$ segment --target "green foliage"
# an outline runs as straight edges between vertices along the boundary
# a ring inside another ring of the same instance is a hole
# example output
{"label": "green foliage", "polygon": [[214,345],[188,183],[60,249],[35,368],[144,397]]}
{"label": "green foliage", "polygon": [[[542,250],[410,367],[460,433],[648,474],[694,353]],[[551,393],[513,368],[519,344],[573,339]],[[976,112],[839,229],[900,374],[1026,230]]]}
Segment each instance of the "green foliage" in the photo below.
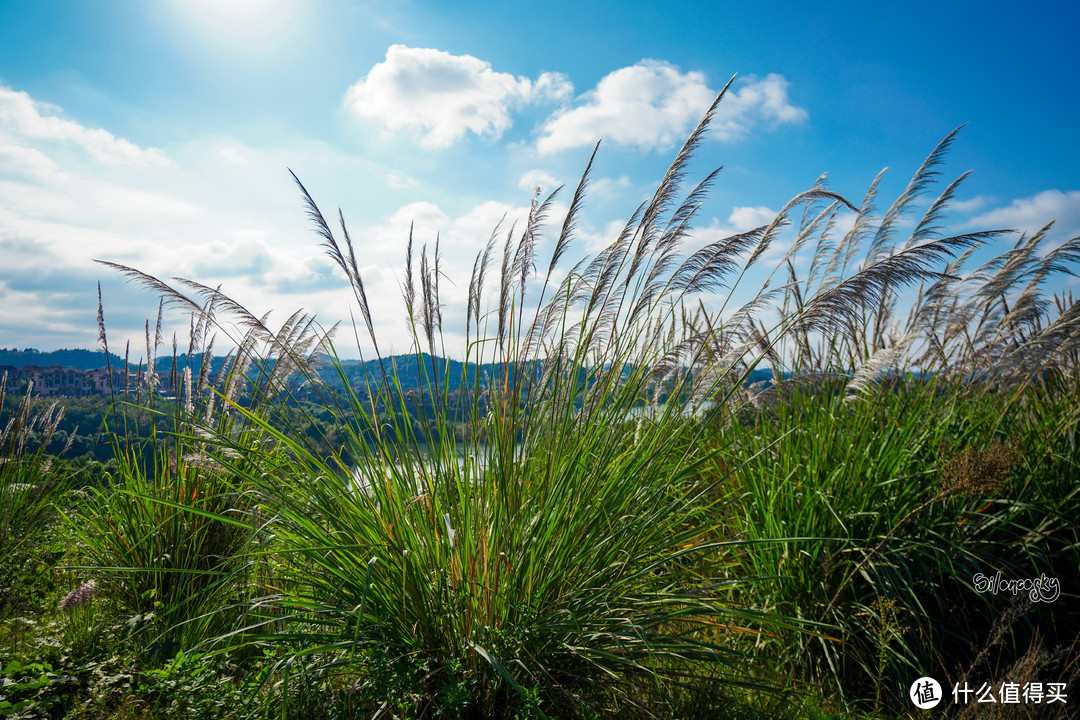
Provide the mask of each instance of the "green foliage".
{"label": "green foliage", "polygon": [[[830,677],[836,689],[853,698],[876,696],[882,688],[900,688],[915,669],[934,667],[946,657],[950,671],[961,672],[987,638],[994,619],[1007,610],[999,598],[974,592],[970,579],[978,572],[1016,578],[1074,574],[1080,565],[1080,537],[1072,520],[1080,510],[1075,474],[1078,458],[1057,456],[1054,449],[1075,433],[1078,415],[1064,388],[1030,389],[1014,396],[938,380],[909,382],[853,404],[834,394],[807,391],[768,408],[753,421],[724,426],[729,458],[753,449],[757,454],[731,476],[744,497],[730,517],[731,528],[742,536],[762,540],[787,537],[815,538],[760,545],[740,555],[741,573],[780,578],[766,593],[764,607],[828,625],[819,636],[782,632],[774,641],[776,654],[791,658],[793,672],[809,679]],[[1055,634],[1068,626],[1070,611],[1060,608],[1041,617],[1041,633]],[[894,623],[883,620],[882,603],[889,603]],[[1022,649],[1032,628],[1017,637]],[[891,699],[899,708],[903,695]]]}
{"label": "green foliage", "polygon": [[[225,405],[251,433],[240,438],[204,421],[207,455],[237,487],[249,487],[272,544],[263,552],[273,594],[253,599],[249,617],[258,620],[233,637],[239,648],[258,641],[285,650],[274,676],[323,674],[338,668],[365,675],[375,657],[393,680],[378,683],[385,702],[427,717],[440,708],[461,716],[511,716],[520,710],[562,715],[633,706],[654,687],[676,679],[727,677],[756,686],[715,630],[779,621],[729,602],[737,582],[724,571],[716,521],[709,521],[691,456],[672,455],[667,439],[692,425],[670,401],[627,437],[628,414],[658,393],[657,376],[667,397],[695,397],[717,385],[712,378],[666,372],[673,357],[697,365],[709,351],[689,327],[675,327],[685,299],[705,288],[727,267],[698,254],[675,266],[673,256],[708,180],[677,205],[678,182],[709,118],[693,134],[649,204],[637,212],[616,244],[558,284],[548,282],[571,237],[587,176],[582,178],[530,320],[525,306],[536,238],[552,198],[534,204],[526,229],[506,238],[491,331],[479,308],[494,240],[478,258],[470,288],[466,362],[494,369],[494,376],[450,378],[451,366],[434,362],[441,331],[439,252],[421,254],[418,281],[408,252],[405,303],[417,350],[413,356],[423,395],[435,409],[430,423],[409,421],[410,394],[384,369],[363,398],[354,393],[327,337],[305,332],[312,323],[298,313],[278,332],[217,291],[190,283],[192,297],[130,267],[118,269],[198,312],[196,328],[217,322],[205,307],[227,309],[250,335],[235,341],[242,352],[252,353],[251,337],[278,354],[266,381],[251,392],[258,399],[289,392],[288,369],[344,423],[346,447],[327,456],[305,431],[313,426],[302,405],[273,402]],[[310,197],[303,191],[326,248],[350,279],[373,344],[378,346],[348,233],[340,245]],[[328,382],[313,370],[310,349],[327,354],[339,381]],[[240,527],[242,520],[206,510],[197,515]],[[819,187],[795,203],[835,196]],[[129,483],[139,467],[121,472]],[[464,448],[454,441],[463,424]],[[147,497],[153,505],[181,506]]]}
{"label": "green foliage", "polygon": [[161,667],[148,670],[141,678],[138,696],[159,709],[155,716],[163,718],[237,718],[254,716],[248,711],[250,697],[257,687],[257,669],[243,670],[231,658],[181,652]]}
{"label": "green foliage", "polygon": [[[50,483],[50,455],[88,438],[46,409],[35,419],[29,397],[15,406],[2,443],[3,572],[38,590],[8,603],[24,614],[2,626],[6,712],[61,717],[650,717],[809,718],[900,715],[909,709],[903,691],[912,673],[943,670],[951,677],[997,676],[1021,668],[1064,673],[1075,664],[1076,611],[1068,605],[1032,607],[972,591],[972,574],[1078,576],[1080,305],[1065,295],[1048,301],[1041,287],[1080,260],[1080,238],[1048,251],[1039,232],[972,272],[963,266],[998,230],[942,237],[942,213],[958,187],[949,185],[913,225],[900,222],[932,184],[952,134],[931,154],[903,194],[878,218],[875,181],[859,209],[819,184],[793,199],[768,225],[679,254],[714,173],[685,194],[681,183],[715,106],[686,143],[651,199],[639,206],[611,245],[567,270],[559,265],[574,237],[590,169],[582,176],[548,261],[537,269],[538,240],[555,197],[534,198],[526,226],[493,238],[476,259],[468,288],[464,359],[444,360],[440,251],[407,249],[402,292],[413,353],[382,356],[355,250],[344,224],[336,234],[301,184],[301,193],[328,255],[347,276],[374,354],[358,364],[340,361],[329,332],[298,310],[277,329],[216,289],[185,279],[174,284],[107,262],[192,313],[192,340],[186,354],[155,358],[162,339],[146,325],[148,367],[177,369],[169,397],[133,388],[106,412],[112,451],[76,468],[89,487],[67,495]],[[785,255],[760,289],[748,288],[748,269],[784,241]],[[50,522],[59,508],[70,518],[68,558],[41,550],[65,541]],[[55,575],[66,570],[87,581],[61,602]],[[906,319],[895,314],[903,289],[920,286]],[[211,352],[218,331],[236,348],[222,359]],[[850,231],[837,229],[844,210],[857,213]],[[93,402],[71,405],[92,424]],[[762,319],[770,302],[780,313],[771,326]]]}
{"label": "green foliage", "polygon": [[[9,414],[0,413],[0,559],[0,619],[24,610],[41,589],[48,587],[51,579],[48,575],[52,551],[49,532],[56,520],[55,505],[66,491],[67,475],[60,461],[45,452],[63,413],[55,406],[37,410],[33,408],[28,391],[22,401],[12,406]],[[5,408],[6,378],[5,374],[0,382],[0,408]]]}
{"label": "green foliage", "polygon": [[122,459],[116,476],[109,477],[102,486],[85,488],[85,499],[72,514],[72,532],[82,539],[84,562],[101,582],[101,592],[116,603],[129,617],[133,628],[152,630],[147,651],[166,656],[207,636],[211,628],[221,628],[220,607],[235,597],[245,563],[239,555],[247,546],[250,531],[238,520],[248,516],[250,504],[228,474],[204,456],[199,441],[181,435],[169,443],[159,443],[152,466],[142,465],[139,452],[116,452]]}
{"label": "green foliage", "polygon": [[56,703],[56,698],[48,691],[56,677],[48,663],[33,662],[24,664],[12,659],[3,666],[3,686],[0,692],[0,717],[23,718],[50,716],[53,707]]}

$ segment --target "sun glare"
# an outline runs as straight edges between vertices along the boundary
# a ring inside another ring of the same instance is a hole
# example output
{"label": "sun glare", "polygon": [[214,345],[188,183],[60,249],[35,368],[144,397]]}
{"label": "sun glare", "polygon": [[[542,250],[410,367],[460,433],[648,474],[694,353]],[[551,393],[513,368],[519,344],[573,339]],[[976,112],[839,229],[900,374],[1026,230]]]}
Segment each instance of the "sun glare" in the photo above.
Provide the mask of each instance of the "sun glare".
{"label": "sun glare", "polygon": [[231,42],[246,40],[270,41],[285,34],[294,23],[300,4],[297,0],[175,0],[174,6],[180,15],[197,30],[206,35]]}

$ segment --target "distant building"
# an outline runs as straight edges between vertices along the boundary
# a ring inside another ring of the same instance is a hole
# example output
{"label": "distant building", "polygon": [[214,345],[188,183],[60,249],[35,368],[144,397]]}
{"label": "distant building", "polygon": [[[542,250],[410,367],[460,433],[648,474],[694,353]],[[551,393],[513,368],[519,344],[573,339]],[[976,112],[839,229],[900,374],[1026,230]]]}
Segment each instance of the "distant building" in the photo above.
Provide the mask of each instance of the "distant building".
{"label": "distant building", "polygon": [[[105,368],[100,368],[86,371],[88,381],[91,385],[93,389],[93,394],[100,395],[110,395],[110,388],[109,371]],[[112,386],[118,392],[122,392],[124,385],[123,370],[112,370]]]}
{"label": "distant building", "polygon": [[[44,398],[53,397],[81,397],[111,394],[108,369],[83,370],[79,368],[61,366],[57,365],[42,367],[31,365],[20,367],[6,365],[0,367],[0,376],[7,374],[9,391],[19,388],[26,382],[33,383],[32,396]],[[112,372],[112,386],[116,393],[124,393],[124,371],[115,369]],[[133,391],[143,382],[143,373],[139,371],[128,371],[128,388]]]}
{"label": "distant building", "polygon": [[8,366],[0,367],[0,374],[7,372],[9,387],[20,387],[25,382],[33,383],[33,397],[83,396],[93,394],[93,390],[86,377],[85,371],[77,368],[57,366],[41,367],[34,365],[29,365],[19,368]]}

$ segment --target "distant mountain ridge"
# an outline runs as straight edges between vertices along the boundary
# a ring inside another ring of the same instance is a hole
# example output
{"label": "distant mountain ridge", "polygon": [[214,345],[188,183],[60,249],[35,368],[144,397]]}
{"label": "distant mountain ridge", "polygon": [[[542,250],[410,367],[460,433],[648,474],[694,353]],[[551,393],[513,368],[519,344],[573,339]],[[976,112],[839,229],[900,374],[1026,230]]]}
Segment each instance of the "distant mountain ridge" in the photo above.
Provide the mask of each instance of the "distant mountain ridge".
{"label": "distant mountain ridge", "polygon": [[[418,389],[425,386],[424,377],[434,373],[439,387],[447,379],[449,392],[458,391],[463,384],[470,385],[475,382],[487,383],[504,376],[504,365],[488,363],[480,365],[436,357],[421,353],[386,357],[380,366],[380,360],[341,360],[342,367],[350,385],[380,384],[385,367],[387,377],[395,377],[402,390]],[[32,365],[40,367],[58,366],[90,370],[106,368],[106,356],[102,350],[74,349],[62,349],[54,351],[41,351],[34,349],[0,348],[0,364],[20,368]],[[172,368],[173,356],[169,354],[157,357],[155,365],[159,372],[166,372]],[[746,383],[772,379],[771,370],[757,369],[750,373]],[[325,381],[337,385],[336,374],[332,366],[326,365],[320,370]],[[124,363],[123,357],[111,352],[108,359],[114,370],[122,370]],[[218,373],[226,356],[214,356],[211,361],[211,372]],[[178,369],[187,366],[190,358],[185,354],[178,354],[176,360]],[[193,354],[190,359],[191,368],[199,368],[202,361],[202,354]],[[524,372],[537,374],[541,368],[536,361],[530,361]]]}
{"label": "distant mountain ridge", "polygon": [[[434,373],[440,387],[446,379],[449,392],[459,391],[462,385],[468,386],[477,381],[485,385],[505,376],[505,363],[467,364],[457,360],[434,357],[423,354],[397,355],[382,359],[388,377],[396,377],[402,389],[416,389],[425,385],[423,378]],[[378,384],[383,376],[379,360],[364,361],[353,360],[340,362],[351,385]],[[519,366],[527,373],[539,377],[541,367],[538,360],[525,363],[512,363],[511,378]],[[772,371],[767,369],[756,369],[750,372],[745,382],[749,384],[760,381],[772,381]],[[322,368],[322,376],[327,382],[336,383],[337,379],[332,368]],[[581,370],[582,377],[588,374],[586,370]]]}
{"label": "distant mountain ridge", "polygon": [[[26,348],[21,350],[14,348],[0,348],[0,365],[8,365],[16,367],[22,367],[33,365],[44,367],[55,365],[78,368],[84,370],[106,368],[106,356],[103,350],[71,349],[62,349],[54,351],[41,351],[31,348]],[[115,367],[123,367],[123,358],[111,352],[109,362]]]}
{"label": "distant mountain ridge", "polygon": [[[32,348],[19,349],[13,348],[0,348],[0,366],[6,365],[20,368],[32,365],[40,367],[60,366],[89,370],[104,369],[110,363],[114,369],[122,369],[124,365],[124,357],[110,351],[108,363],[104,351],[83,349],[63,349],[52,351],[42,351]],[[160,372],[170,370],[173,358],[171,354],[156,357],[156,369]],[[225,360],[225,356],[214,356],[211,361],[211,370],[216,373]],[[176,356],[177,368],[184,368],[188,361],[188,354],[182,353]],[[194,368],[201,364],[202,355],[197,353],[191,356],[191,363]],[[130,363],[133,368],[138,365],[138,361],[134,360]]]}

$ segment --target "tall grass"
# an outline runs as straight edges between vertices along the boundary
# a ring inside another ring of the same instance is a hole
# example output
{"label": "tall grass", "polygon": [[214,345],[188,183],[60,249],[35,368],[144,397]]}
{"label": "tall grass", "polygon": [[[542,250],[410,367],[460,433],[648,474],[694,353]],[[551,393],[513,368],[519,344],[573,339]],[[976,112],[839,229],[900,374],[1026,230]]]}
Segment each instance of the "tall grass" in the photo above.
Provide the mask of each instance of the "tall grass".
{"label": "tall grass", "polygon": [[[1075,274],[1080,237],[1047,249],[1050,225],[970,270],[980,243],[1001,235],[1000,230],[942,239],[943,212],[963,177],[944,188],[900,244],[893,240],[937,172],[952,135],[931,154],[902,195],[879,217],[874,211],[877,180],[866,195],[851,230],[835,241],[818,243],[801,278],[793,261],[785,263],[784,320],[777,329],[759,327],[758,342],[767,346],[777,383],[732,393],[717,434],[729,465],[753,455],[731,478],[742,499],[728,526],[741,537],[760,539],[806,535],[830,540],[761,546],[740,555],[741,573],[784,578],[768,592],[767,608],[834,627],[820,637],[788,632],[776,651],[791,658],[796,675],[827,679],[848,698],[886,695],[901,704],[912,672],[961,676],[1004,612],[1000,599],[972,592],[971,577],[978,572],[1022,578],[1055,572],[1072,577],[1080,567],[1076,473],[1078,306],[1069,294],[1052,295],[1052,286]],[[894,278],[875,269],[894,266],[933,238],[967,247],[935,277],[925,278],[903,316]],[[1043,633],[1057,633],[1076,619],[1072,613],[1041,608],[1033,622]],[[850,295],[868,282],[884,290],[874,301],[837,306],[830,300]],[[1021,646],[1034,635],[1030,628],[1013,635]],[[893,619],[884,623],[880,609],[887,600]],[[833,310],[830,316],[818,312],[822,296]]]}
{"label": "tall grass", "polygon": [[[22,611],[36,584],[33,579],[47,563],[40,556],[56,518],[55,507],[68,488],[66,473],[59,460],[48,453],[47,448],[62,418],[63,410],[56,403],[45,409],[34,410],[31,402],[32,384],[28,385],[23,399],[14,404],[7,403],[8,378],[5,372],[0,379],[0,558],[4,559],[0,571],[0,617],[6,618],[11,613]],[[10,413],[3,412],[10,404]]]}
{"label": "tall grass", "polygon": [[[993,621],[1005,610],[1001,598],[974,592],[971,578],[977,573],[1013,578],[1074,576],[1078,563],[1078,538],[1072,518],[1077,510],[1076,457],[1064,449],[1076,430],[1077,413],[1065,397],[1030,389],[1020,398],[988,396],[953,386],[941,378],[920,381],[909,378],[900,388],[847,404],[839,393],[801,391],[745,423],[732,423],[724,434],[724,454],[730,458],[753,450],[761,454],[733,475],[733,486],[744,495],[728,523],[744,538],[763,539],[803,534],[829,540],[756,546],[739,556],[742,574],[782,577],[779,583],[759,589],[759,599],[771,610],[826,623],[834,629],[817,636],[789,632],[773,639],[774,650],[789,659],[795,676],[824,679],[850,698],[869,697],[884,683],[886,696],[902,704],[912,671],[943,672],[955,677],[986,641]],[[888,673],[878,667],[879,615],[873,607],[882,600],[893,601],[897,621],[887,643]],[[1042,631],[1068,642],[1069,612],[1058,606],[1042,617]]]}
{"label": "tall grass", "polygon": [[[214,308],[201,308],[205,319],[192,325],[186,360],[199,363],[194,372],[189,364],[179,373],[174,339],[172,395],[158,395],[155,357],[161,344],[162,309],[153,334],[147,322],[147,369],[142,386],[115,401],[124,415],[113,412],[112,444],[117,470],[107,475],[103,485],[85,488],[85,499],[71,513],[71,530],[80,540],[81,557],[71,558],[80,570],[91,570],[99,580],[99,594],[109,598],[124,615],[129,626],[146,634],[143,644],[151,656],[167,657],[225,629],[223,607],[237,607],[251,565],[242,554],[252,546],[252,532],[234,521],[240,517],[250,524],[253,504],[245,488],[206,452],[211,443],[219,448],[220,439],[244,434],[229,413],[217,410],[222,400],[236,400],[248,364],[228,357],[215,378],[211,376],[213,329],[206,320]],[[101,340],[106,343],[103,312],[98,306]],[[149,423],[149,435],[140,434],[138,425]],[[210,391],[216,385],[221,399]],[[168,432],[158,430],[160,424],[170,428]]]}
{"label": "tall grass", "polygon": [[[245,556],[261,569],[243,626],[219,639],[226,645],[275,647],[275,686],[286,699],[290,677],[327,678],[346,707],[378,714],[489,717],[528,713],[570,715],[620,710],[671,715],[680,686],[710,696],[729,684],[768,685],[759,650],[780,643],[798,672],[848,679],[847,663],[880,674],[886,662],[914,664],[914,653],[894,650],[895,624],[933,616],[932,597],[954,575],[990,557],[1002,567],[1017,558],[981,552],[981,547],[1060,529],[1065,505],[1038,506],[1028,497],[1001,502],[992,524],[971,503],[990,483],[941,482],[937,455],[1024,434],[942,402],[980,393],[976,407],[988,413],[1022,404],[1024,384],[1076,382],[1077,306],[1069,300],[1052,319],[1040,288],[1074,261],[1078,240],[1040,256],[1044,232],[965,277],[958,270],[1002,230],[944,236],[939,229],[959,181],[946,187],[903,242],[895,240],[904,219],[933,184],[952,134],[935,150],[904,193],[879,219],[874,213],[877,180],[859,208],[819,184],[790,201],[770,224],[683,253],[715,171],[683,194],[689,164],[716,108],[715,103],[680,151],[652,197],[637,208],[612,244],[566,269],[587,188],[591,158],[544,260],[536,256],[555,195],[534,199],[525,227],[497,230],[472,267],[465,327],[465,362],[489,371],[451,378],[443,356],[440,251],[415,253],[408,237],[402,298],[423,386],[419,402],[400,385],[380,347],[354,245],[340,212],[336,230],[298,179],[298,188],[325,250],[348,279],[380,371],[351,386],[328,333],[299,311],[279,331],[218,289],[107,263],[193,313],[193,327],[239,328],[236,381],[254,377],[247,401],[198,375],[200,409],[180,408],[206,470],[168,471],[129,463],[114,494],[124,509],[102,504],[93,544],[115,535],[111,557],[128,557],[135,525],[165,529],[203,523],[252,541]],[[237,577],[198,563],[237,551],[189,534],[198,561],[169,569],[199,581]],[[330,444],[296,393],[301,386],[349,430]],[[745,409],[743,380],[762,362],[790,380],[763,389]],[[150,568],[166,547],[187,547],[188,540],[164,533],[161,545],[115,570],[143,567],[142,578],[163,576]],[[877,645],[831,650],[832,637],[869,628],[869,611],[876,613]],[[767,251],[783,241],[788,249],[768,281],[746,288]],[[882,373],[896,366],[919,368],[928,379],[883,385]],[[905,324],[895,318],[899,292],[919,285],[919,296]],[[1048,454],[1076,425],[1067,418],[1045,442]],[[980,303],[953,302],[961,283],[972,283]],[[814,249],[805,280],[794,271],[805,248]],[[132,530],[105,528],[112,514],[132,518]],[[914,573],[915,558],[932,562],[929,584]],[[709,423],[686,416],[685,407],[712,408]],[[412,423],[409,408],[430,407],[430,422]],[[837,236],[844,213],[854,213],[852,230]],[[888,619],[876,597],[898,598]]]}

